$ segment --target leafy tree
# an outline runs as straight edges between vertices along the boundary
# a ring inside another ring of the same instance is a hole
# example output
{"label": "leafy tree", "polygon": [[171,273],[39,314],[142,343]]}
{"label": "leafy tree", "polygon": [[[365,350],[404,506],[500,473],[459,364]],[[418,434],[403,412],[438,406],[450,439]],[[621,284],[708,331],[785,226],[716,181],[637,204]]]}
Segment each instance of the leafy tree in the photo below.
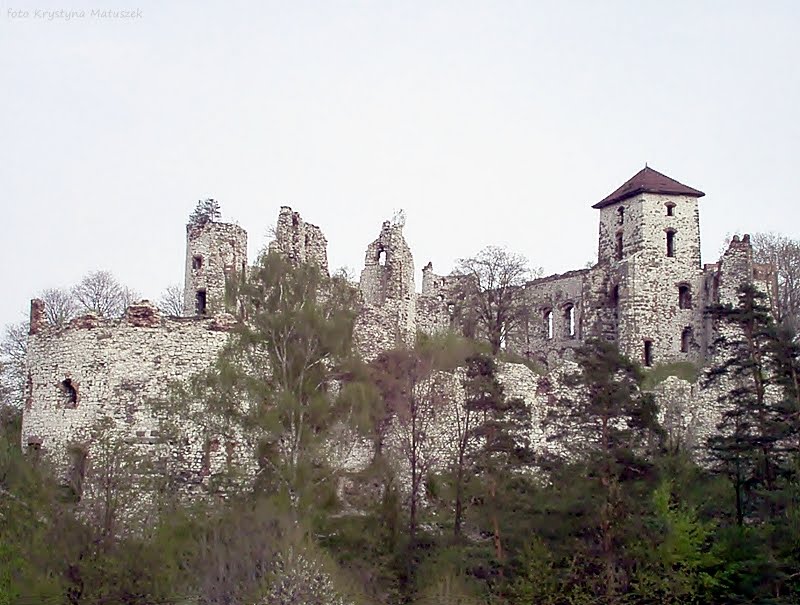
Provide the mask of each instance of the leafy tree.
{"label": "leafy tree", "polygon": [[30,325],[26,321],[13,324],[6,325],[0,345],[0,390],[0,404],[21,409],[23,403],[26,382],[25,365],[25,360],[27,353],[27,339]]}
{"label": "leafy tree", "polygon": [[473,316],[491,344],[493,354],[497,354],[509,333],[520,321],[524,312],[522,302],[518,296],[519,290],[526,282],[532,274],[538,274],[541,270],[531,271],[525,258],[520,255],[495,246],[488,246],[472,257],[459,259],[453,274],[462,277],[461,296],[465,302],[467,314]]}
{"label": "leafy tree", "polygon": [[355,293],[350,286],[336,278],[328,278],[312,265],[293,266],[277,253],[264,254],[241,283],[232,283],[229,295],[247,319],[235,326],[215,365],[177,395],[176,402],[196,426],[202,427],[208,440],[219,434],[242,440],[252,448],[248,455],[258,468],[256,487],[260,490],[281,495],[294,511],[299,511],[324,494],[322,487],[333,478],[333,469],[328,461],[337,428],[353,419],[360,401],[355,400],[351,389],[339,388],[355,367],[352,348],[352,332],[355,315]]}
{"label": "leafy tree", "polygon": [[189,225],[201,226],[209,222],[215,222],[221,219],[220,203],[212,198],[208,198],[203,200],[199,200],[189,219]]}
{"label": "leafy tree", "polygon": [[599,561],[601,585],[607,602],[615,602],[626,587],[628,562],[623,562],[622,550],[623,532],[630,529],[631,508],[630,489],[626,490],[627,484],[646,477],[652,466],[645,456],[650,439],[659,433],[652,397],[639,391],[643,376],[638,366],[621,355],[613,344],[600,340],[590,340],[575,352],[579,371],[565,380],[573,390],[571,395],[550,411],[547,421],[562,448],[583,467],[585,489],[591,503],[585,513],[593,531],[597,533],[599,543],[591,545],[589,556]]}
{"label": "leafy tree", "polygon": [[501,563],[506,559],[501,528],[501,518],[504,491],[510,478],[521,468],[534,461],[527,434],[530,427],[530,412],[524,401],[516,398],[507,399],[496,375],[497,368],[493,358],[483,355],[477,355],[467,359],[467,376],[464,384],[466,397],[465,407],[477,416],[477,421],[470,437],[477,439],[478,443],[474,457],[474,468],[480,480],[480,498],[483,502],[482,511],[488,516],[496,560]]}
{"label": "leafy tree", "polygon": [[750,284],[743,284],[738,290],[738,304],[719,304],[709,307],[708,314],[720,324],[720,335],[715,343],[717,363],[706,370],[706,386],[715,386],[722,391],[718,401],[724,406],[717,433],[708,440],[709,453],[716,462],[718,470],[728,476],[734,490],[737,525],[742,526],[748,515],[757,512],[753,507],[760,501],[762,510],[758,511],[761,516],[774,514],[769,498],[758,498],[758,491],[773,492],[781,475],[786,471],[782,461],[787,429],[778,406],[780,399],[773,388],[776,378],[773,354],[776,344],[776,330],[765,295]]}

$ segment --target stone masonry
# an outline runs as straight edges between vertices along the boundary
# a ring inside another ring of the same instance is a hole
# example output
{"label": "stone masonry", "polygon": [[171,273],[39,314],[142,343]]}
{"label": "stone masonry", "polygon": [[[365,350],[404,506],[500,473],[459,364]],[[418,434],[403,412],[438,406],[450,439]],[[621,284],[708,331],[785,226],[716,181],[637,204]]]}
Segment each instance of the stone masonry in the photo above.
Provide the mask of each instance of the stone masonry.
{"label": "stone masonry", "polygon": [[[772,267],[753,263],[749,236],[735,237],[718,263],[700,264],[699,199],[703,194],[647,167],[593,207],[599,210],[598,262],[594,266],[530,281],[518,291],[525,310],[525,321],[507,338],[506,351],[533,360],[546,371],[541,376],[522,364],[502,363],[500,376],[508,394],[525,399],[535,420],[530,439],[540,450],[553,447],[541,420],[565,395],[563,375],[573,369],[572,350],[593,335],[616,342],[623,353],[647,366],[683,361],[701,365],[708,362],[715,332],[703,311],[712,302],[733,302],[737,286],[748,280],[771,294],[776,283]],[[225,281],[247,269],[247,233],[236,225],[212,222],[188,226],[185,272],[184,317],[164,317],[146,300],[131,306],[120,320],[108,320],[89,315],[75,319],[61,331],[46,324],[43,301],[32,300],[26,401],[23,416],[22,447],[44,452],[65,475],[70,471],[70,453],[77,445],[92,458],[93,427],[105,420],[124,440],[155,451],[161,440],[159,428],[165,420],[150,402],[165,397],[170,384],[183,381],[211,366],[235,318],[225,313]],[[359,285],[362,303],[355,330],[356,345],[367,361],[386,349],[413,345],[417,332],[431,334],[465,327],[458,306],[463,277],[435,275],[431,262],[422,269],[421,292],[414,290],[414,260],[399,222],[386,221],[367,248]],[[719,414],[716,393],[673,377],[655,389],[663,418],[675,440],[697,446],[712,429]],[[327,273],[327,242],[319,227],[304,222],[291,208],[282,206],[270,248],[297,263],[314,263]],[[234,438],[221,436],[215,441],[188,427],[189,443],[183,444],[180,458],[186,480],[202,485],[215,470],[214,456],[231,459]],[[446,457],[453,411],[441,413],[430,433],[440,439],[439,458]],[[369,462],[369,444],[357,443],[357,460],[335,455],[341,467],[353,470]],[[442,382],[450,385],[449,401],[463,402],[460,381],[454,375]]]}

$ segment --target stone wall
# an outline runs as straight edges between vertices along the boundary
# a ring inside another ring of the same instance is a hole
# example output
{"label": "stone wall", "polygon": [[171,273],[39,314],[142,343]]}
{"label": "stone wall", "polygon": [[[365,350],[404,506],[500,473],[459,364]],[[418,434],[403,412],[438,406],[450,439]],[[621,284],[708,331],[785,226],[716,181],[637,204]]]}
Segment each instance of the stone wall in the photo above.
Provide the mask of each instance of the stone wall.
{"label": "stone wall", "polygon": [[[209,368],[226,339],[232,318],[224,315],[205,318],[162,318],[155,307],[144,301],[131,306],[121,320],[104,320],[92,315],[74,319],[67,328],[58,331],[40,323],[30,335],[27,369],[29,390],[23,415],[22,446],[42,451],[53,462],[60,476],[68,476],[71,471],[69,453],[76,446],[86,450],[90,462],[101,422],[109,436],[137,446],[140,452],[150,452],[155,458],[163,441],[160,429],[164,419],[151,403],[165,397],[171,383],[184,380]],[[204,444],[197,433],[195,440],[184,448],[184,475],[200,482],[204,476],[203,465],[208,463]]]}
{"label": "stone wall", "polygon": [[281,206],[273,239],[268,250],[278,252],[293,263],[298,264],[306,263],[318,266],[324,273],[328,275],[327,240],[318,226],[304,222],[298,212],[294,212],[290,207]]}
{"label": "stone wall", "polygon": [[225,296],[226,280],[247,270],[247,232],[237,225],[210,221],[199,225],[189,224],[186,228],[186,253],[184,299],[184,316],[211,315],[225,311]]}

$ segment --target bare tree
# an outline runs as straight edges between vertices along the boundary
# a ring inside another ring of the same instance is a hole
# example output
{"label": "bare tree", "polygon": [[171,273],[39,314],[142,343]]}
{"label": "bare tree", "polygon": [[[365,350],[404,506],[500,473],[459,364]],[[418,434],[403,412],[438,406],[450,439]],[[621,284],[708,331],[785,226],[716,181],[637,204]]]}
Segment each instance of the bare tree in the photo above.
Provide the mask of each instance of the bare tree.
{"label": "bare tree", "polygon": [[72,293],[80,307],[84,311],[93,312],[105,317],[120,317],[127,307],[137,296],[136,292],[120,284],[114,276],[108,271],[95,271],[88,274],[73,288]]}
{"label": "bare tree", "polygon": [[800,240],[793,239],[781,234],[771,233],[757,233],[750,238],[753,246],[754,261],[761,263],[770,263],[776,268],[778,286],[777,300],[772,301],[778,320],[791,328],[797,329],[800,325]]}
{"label": "bare tree", "polygon": [[465,277],[462,281],[462,293],[467,309],[475,318],[478,324],[485,332],[495,355],[499,351],[509,332],[520,323],[523,305],[518,292],[528,279],[541,273],[541,269],[531,270],[526,259],[521,255],[496,246],[488,246],[472,257],[459,259],[453,274]]}
{"label": "bare tree", "polygon": [[183,316],[183,289],[177,284],[171,284],[163,291],[158,302],[158,308],[165,314],[173,316]]}
{"label": "bare tree", "polygon": [[25,372],[25,360],[27,353],[27,337],[29,329],[28,321],[7,325],[0,343],[0,392],[3,404],[19,408],[23,404],[26,379]]}
{"label": "bare tree", "polygon": [[76,300],[72,293],[68,290],[57,288],[49,288],[39,293],[39,298],[45,302],[45,316],[49,324],[56,328],[64,328],[70,320],[75,317],[78,307]]}

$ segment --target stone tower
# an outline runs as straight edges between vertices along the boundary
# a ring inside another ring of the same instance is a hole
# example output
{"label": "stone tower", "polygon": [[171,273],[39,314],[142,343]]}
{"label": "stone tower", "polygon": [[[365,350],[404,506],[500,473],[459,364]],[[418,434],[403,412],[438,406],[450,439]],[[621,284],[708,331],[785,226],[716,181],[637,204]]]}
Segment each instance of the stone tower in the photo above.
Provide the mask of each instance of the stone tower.
{"label": "stone tower", "polygon": [[600,210],[598,263],[607,270],[607,302],[620,350],[632,359],[648,366],[666,362],[694,360],[703,354],[703,346],[699,336],[703,330],[703,276],[701,268],[698,200],[705,193],[680,183],[646,166],[614,192],[592,207]]}
{"label": "stone tower", "polygon": [[247,264],[247,232],[237,225],[219,222],[209,221],[201,224],[187,224],[187,235],[184,298],[184,315],[213,315],[225,311],[224,297],[227,278],[246,270]]}
{"label": "stone tower", "polygon": [[303,221],[299,213],[293,211],[289,206],[281,206],[275,231],[275,238],[269,245],[269,250],[280,253],[285,258],[294,264],[307,263],[317,265],[324,274],[328,276],[327,240],[318,226]]}

